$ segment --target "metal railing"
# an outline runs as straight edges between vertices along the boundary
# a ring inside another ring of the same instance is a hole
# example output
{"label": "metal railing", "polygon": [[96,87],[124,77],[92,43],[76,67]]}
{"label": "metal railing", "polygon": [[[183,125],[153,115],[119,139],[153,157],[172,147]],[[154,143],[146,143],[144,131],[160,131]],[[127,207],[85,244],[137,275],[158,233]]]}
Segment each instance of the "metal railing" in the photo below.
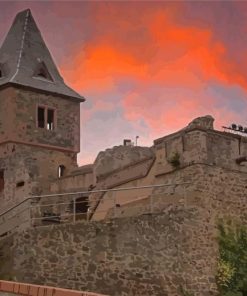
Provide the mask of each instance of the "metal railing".
{"label": "metal railing", "polygon": [[[181,195],[185,196],[185,186],[192,183],[186,182],[182,183],[160,184],[117,188],[63,193],[39,195],[28,197],[18,204],[11,207],[0,214],[0,236],[24,224],[26,226],[38,226],[57,223],[74,223],[79,220],[102,220],[106,218],[116,218],[121,216],[131,208],[135,208],[136,213],[153,213],[158,200],[156,196],[159,196],[159,203],[162,203],[163,199],[168,195],[175,194],[176,187]],[[141,194],[125,193],[136,190],[145,192]],[[171,188],[168,191],[161,188]],[[9,221],[13,221],[12,225]],[[161,192],[155,192],[161,190]]]}

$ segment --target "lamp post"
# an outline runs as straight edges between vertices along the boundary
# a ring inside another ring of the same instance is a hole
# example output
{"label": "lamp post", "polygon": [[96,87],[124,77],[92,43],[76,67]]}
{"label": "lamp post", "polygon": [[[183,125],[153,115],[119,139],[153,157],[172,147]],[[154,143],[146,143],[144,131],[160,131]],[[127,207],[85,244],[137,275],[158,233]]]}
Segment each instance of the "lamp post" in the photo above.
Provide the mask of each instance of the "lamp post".
{"label": "lamp post", "polygon": [[136,147],[137,145],[137,140],[139,137],[140,136],[136,136]]}

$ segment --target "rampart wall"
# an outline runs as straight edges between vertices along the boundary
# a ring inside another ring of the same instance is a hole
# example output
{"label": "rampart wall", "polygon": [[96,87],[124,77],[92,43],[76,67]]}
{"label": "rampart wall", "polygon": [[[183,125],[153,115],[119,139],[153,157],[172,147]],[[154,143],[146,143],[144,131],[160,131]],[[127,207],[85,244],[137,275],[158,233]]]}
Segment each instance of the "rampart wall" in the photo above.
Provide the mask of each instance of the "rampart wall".
{"label": "rampart wall", "polygon": [[216,295],[216,287],[214,278],[217,252],[217,245],[215,239],[215,227],[209,223],[208,216],[199,209],[181,206],[170,206],[162,213],[110,220],[103,222],[78,223],[71,225],[45,226],[31,229],[17,233],[2,240],[0,250],[2,254],[7,252],[8,256],[0,257],[2,261],[0,275],[2,279],[6,274],[16,280],[36,284],[41,284],[89,291],[112,295],[136,296],[141,295],[173,296],[182,295],[179,291],[180,287],[193,292],[195,296],[208,295]]}
{"label": "rampart wall", "polygon": [[[239,213],[246,213],[246,203],[247,189],[246,185],[247,177],[247,170],[246,161],[240,164],[236,162],[238,158],[247,156],[247,142],[246,138],[235,135],[199,128],[187,130],[156,140],[152,148],[155,155],[155,160],[151,159],[139,164],[134,164],[125,169],[114,172],[102,179],[101,183],[96,184],[97,188],[106,188],[137,187],[151,185],[165,184],[170,186],[157,189],[150,188],[137,190],[118,192],[109,192],[99,197],[99,202],[92,219],[101,220],[110,215],[109,212],[113,212],[113,201],[121,207],[117,209],[118,215],[129,210],[130,216],[136,214],[133,210],[133,205],[136,204],[138,209],[136,213],[140,211],[140,206],[146,199],[147,207],[144,209],[150,208],[150,199],[160,198],[160,202],[155,205],[163,208],[167,206],[168,200],[172,203],[177,199],[191,204],[198,203],[202,198],[201,193],[205,194],[203,202],[206,208],[210,202],[210,208],[214,208],[221,213],[221,208],[217,206],[219,199],[224,203],[224,208],[232,208],[233,204],[242,204]],[[179,165],[176,169],[171,165],[170,161],[176,151],[179,155]],[[172,184],[190,183],[182,186],[172,186]],[[168,197],[175,194],[177,198]]]}

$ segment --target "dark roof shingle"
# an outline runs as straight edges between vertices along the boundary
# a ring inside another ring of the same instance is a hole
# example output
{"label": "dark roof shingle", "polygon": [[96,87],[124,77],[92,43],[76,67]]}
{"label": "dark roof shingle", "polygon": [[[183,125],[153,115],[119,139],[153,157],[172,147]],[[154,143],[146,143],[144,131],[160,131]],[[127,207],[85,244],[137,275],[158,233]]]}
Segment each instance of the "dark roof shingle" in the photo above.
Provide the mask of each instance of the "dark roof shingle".
{"label": "dark roof shingle", "polygon": [[[17,14],[13,23],[0,49],[0,64],[2,75],[0,78],[0,86],[7,84],[13,84],[32,88],[69,97],[82,102],[86,100],[82,96],[67,86],[60,74],[45,43],[29,9],[28,9]],[[45,67],[45,69],[49,74],[49,79],[45,79],[45,77],[35,75],[40,68]]]}

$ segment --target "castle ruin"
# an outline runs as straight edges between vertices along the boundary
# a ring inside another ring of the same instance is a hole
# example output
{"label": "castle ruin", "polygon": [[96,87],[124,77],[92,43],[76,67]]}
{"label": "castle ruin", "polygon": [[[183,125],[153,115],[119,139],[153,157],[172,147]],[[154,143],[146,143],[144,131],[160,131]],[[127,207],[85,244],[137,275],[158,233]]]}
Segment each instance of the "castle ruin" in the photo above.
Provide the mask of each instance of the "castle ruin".
{"label": "castle ruin", "polygon": [[[100,152],[93,163],[78,168],[76,157],[80,149],[80,105],[85,99],[65,84],[56,67],[29,9],[18,13],[0,49],[0,197],[1,201],[0,236],[7,237],[20,229],[24,232],[14,239],[15,252],[20,252],[25,259],[25,253],[21,246],[33,241],[38,247],[29,246],[40,261],[38,266],[30,262],[30,258],[22,262],[16,257],[16,266],[25,266],[26,270],[38,270],[36,277],[27,271],[17,277],[26,280],[31,278],[34,283],[45,279],[44,273],[48,274],[48,284],[63,284],[62,277],[57,280],[51,270],[62,267],[47,252],[51,265],[44,260],[37,232],[55,243],[49,233],[57,234],[57,240],[62,243],[60,234],[69,237],[70,233],[74,233],[73,247],[64,244],[67,253],[70,248],[76,253],[79,245],[84,249],[86,261],[96,260],[87,265],[87,272],[74,268],[75,276],[66,282],[66,287],[90,289],[101,292],[113,295],[177,295],[175,287],[180,281],[188,287],[193,288],[193,278],[195,282],[195,295],[216,295],[215,283],[212,275],[215,270],[214,260],[217,255],[217,249],[213,239],[216,232],[215,226],[218,218],[227,216],[234,217],[246,223],[247,164],[247,137],[239,134],[214,130],[214,119],[209,115],[195,119],[180,131],[155,140],[152,147],[121,145]],[[99,244],[95,241],[87,246],[80,242],[78,230],[82,229],[88,242],[91,234],[100,232]],[[101,270],[98,264],[104,264],[108,274],[99,280],[88,275]],[[119,239],[111,245],[112,254],[107,253],[107,242],[111,231]],[[154,254],[150,248],[161,236],[167,249],[162,252],[163,244],[159,241],[159,250]],[[138,251],[132,245],[128,254],[128,239],[139,238],[142,244],[137,243]],[[64,218],[68,212],[72,213],[76,210],[75,225],[64,224],[73,220]],[[61,219],[46,219],[45,204],[51,204],[48,211]],[[181,265],[177,266],[175,261],[166,259],[164,264],[158,261],[159,258],[177,256]],[[147,267],[149,263],[144,260],[148,255],[154,258],[155,266],[151,271]],[[48,230],[39,230],[39,226],[48,224],[57,224]],[[134,267],[125,262],[127,257],[139,262]],[[119,285],[122,294],[116,292],[107,285],[108,280],[114,288]],[[108,228],[105,223],[116,217],[120,219]],[[162,271],[165,267],[172,275],[163,278]],[[77,278],[90,282],[87,286],[79,285]],[[134,228],[135,223],[146,225],[147,229]],[[72,207],[57,205],[68,201],[72,203]],[[55,255],[59,249],[63,259],[64,248],[53,249]],[[146,244],[143,237],[149,236],[154,239]],[[148,217],[150,213],[156,215],[151,222]],[[127,281],[128,269],[134,270]],[[135,233],[136,229],[143,231],[143,236]],[[137,190],[120,190],[124,188],[140,188]],[[37,210],[27,212],[34,204]],[[115,272],[109,265],[114,260]],[[139,282],[134,278],[133,273],[139,275]],[[121,278],[120,265],[125,271]],[[121,252],[126,253],[126,259],[121,257]],[[76,198],[69,193],[78,192]],[[148,279],[148,275],[154,280],[151,284]],[[71,265],[77,266],[73,259]],[[170,225],[169,231],[164,227]],[[189,247],[186,242],[186,238],[190,243]],[[158,231],[159,237],[152,227]],[[121,223],[128,226],[127,230]],[[49,267],[50,271],[43,271]],[[117,233],[112,230],[119,229]]]}

